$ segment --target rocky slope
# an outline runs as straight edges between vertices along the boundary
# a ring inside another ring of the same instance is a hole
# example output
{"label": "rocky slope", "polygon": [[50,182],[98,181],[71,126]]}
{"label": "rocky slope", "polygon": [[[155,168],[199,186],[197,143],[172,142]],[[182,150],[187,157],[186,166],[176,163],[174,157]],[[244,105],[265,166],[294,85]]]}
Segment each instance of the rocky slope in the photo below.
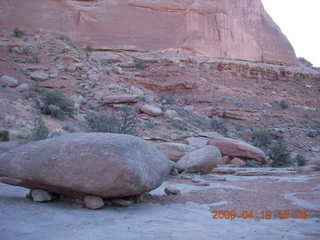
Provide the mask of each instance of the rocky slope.
{"label": "rocky slope", "polygon": [[212,1],[204,0],[187,0],[183,1],[177,0],[122,0],[112,1],[102,0],[88,1],[66,0],[62,1],[54,0],[34,1],[36,0],[25,1],[14,0],[10,1],[0,1],[0,28],[3,35],[15,27],[31,30],[59,32],[77,40],[83,46],[90,45],[95,49],[101,51],[130,51],[139,52],[170,49],[175,52],[185,52],[191,54],[227,59],[237,59],[260,62],[267,62],[294,65],[298,64],[294,51],[292,47],[277,25],[273,21],[264,9],[260,0],[216,0]]}

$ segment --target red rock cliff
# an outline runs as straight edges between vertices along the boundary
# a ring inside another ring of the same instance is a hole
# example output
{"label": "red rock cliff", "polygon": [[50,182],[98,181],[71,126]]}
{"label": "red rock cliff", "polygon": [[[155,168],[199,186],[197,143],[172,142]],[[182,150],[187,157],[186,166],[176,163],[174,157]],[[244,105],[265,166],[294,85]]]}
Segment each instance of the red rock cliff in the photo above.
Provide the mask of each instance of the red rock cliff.
{"label": "red rock cliff", "polygon": [[209,56],[217,58],[238,59],[252,61],[282,63],[296,65],[297,61],[294,51],[290,43],[264,9],[260,0],[95,0],[91,1],[59,0],[0,0],[0,28],[3,34],[15,27],[37,29],[67,34],[73,39],[92,46],[96,49],[151,50],[176,49],[188,50],[195,54]]}

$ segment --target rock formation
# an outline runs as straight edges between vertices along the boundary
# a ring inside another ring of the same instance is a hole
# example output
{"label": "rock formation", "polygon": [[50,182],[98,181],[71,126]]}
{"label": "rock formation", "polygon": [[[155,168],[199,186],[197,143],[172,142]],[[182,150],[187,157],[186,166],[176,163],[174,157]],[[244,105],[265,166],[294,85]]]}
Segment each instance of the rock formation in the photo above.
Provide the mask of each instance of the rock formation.
{"label": "rock formation", "polygon": [[160,152],[155,147],[136,137],[127,135],[98,133],[87,133],[82,134],[70,134],[37,142],[32,142],[28,144],[15,148],[0,155],[0,181],[8,184],[21,186],[33,189],[44,189],[54,193],[58,193],[71,196],[76,196],[93,195],[105,198],[111,198],[133,196],[147,192],[161,185],[172,169],[174,164],[170,161]]}
{"label": "rock formation", "polygon": [[59,0],[28,1],[13,0],[9,1],[0,1],[0,28],[2,33],[6,33],[16,27],[23,29],[43,30],[65,34],[75,40],[79,40],[83,46],[90,45],[96,50],[104,51],[115,50],[119,51],[123,50],[132,51],[161,50],[169,49],[218,58],[237,59],[251,61],[281,63],[292,65],[298,65],[294,50],[284,35],[265,10],[260,0],[163,0],[97,0],[93,1]]}

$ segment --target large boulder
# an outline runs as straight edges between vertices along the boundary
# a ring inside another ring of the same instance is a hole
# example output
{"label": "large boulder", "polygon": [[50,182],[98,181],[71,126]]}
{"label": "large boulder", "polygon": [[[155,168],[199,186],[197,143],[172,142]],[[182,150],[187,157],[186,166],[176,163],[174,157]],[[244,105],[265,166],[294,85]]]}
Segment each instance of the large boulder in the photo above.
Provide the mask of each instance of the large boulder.
{"label": "large boulder", "polygon": [[156,147],[172,161],[176,162],[180,160],[185,154],[192,151],[196,149],[195,147],[184,144],[171,142],[167,142],[165,143],[161,143],[156,145]]}
{"label": "large boulder", "polygon": [[54,138],[30,143],[13,149],[4,153],[0,154],[0,181],[8,184],[21,186],[33,189],[43,189],[55,193],[72,196],[81,196],[90,195],[99,196],[105,198],[111,198],[133,196],[142,194],[156,188],[161,185],[172,169],[175,164],[153,146],[142,139],[133,136],[117,134],[101,133],[79,133],[77,134],[69,134]]}
{"label": "large boulder", "polygon": [[206,174],[210,172],[213,168],[217,166],[217,164],[221,162],[222,158],[221,154],[218,148],[217,148],[213,146],[206,146],[202,148],[189,153],[185,155],[182,159],[177,162],[177,167],[180,172],[183,171],[187,171],[190,173],[197,173]]}
{"label": "large boulder", "polygon": [[266,156],[263,151],[249,144],[242,141],[228,138],[221,137],[217,137],[209,141],[209,145],[212,145],[218,147],[223,155],[225,155],[247,159],[254,159],[260,163],[260,164],[264,164],[268,162]]}

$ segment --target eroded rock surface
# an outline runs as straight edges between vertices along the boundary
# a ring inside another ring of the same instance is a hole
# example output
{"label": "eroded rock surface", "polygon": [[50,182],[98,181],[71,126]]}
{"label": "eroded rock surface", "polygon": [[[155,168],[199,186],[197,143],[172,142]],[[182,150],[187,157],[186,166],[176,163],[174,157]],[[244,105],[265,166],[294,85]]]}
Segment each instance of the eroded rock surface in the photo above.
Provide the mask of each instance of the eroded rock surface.
{"label": "eroded rock surface", "polygon": [[105,0],[95,1],[56,1],[45,0],[40,2],[35,0],[25,1],[13,0],[0,2],[0,28],[2,32],[11,31],[15,27],[38,29],[44,29],[69,35],[75,39],[79,39],[84,46],[90,45],[97,50],[125,50],[136,51],[174,49],[195,54],[219,58],[236,59],[264,62],[273,62],[299,65],[293,49],[287,39],[265,10],[260,0],[216,0],[212,1],[204,0],[189,0],[185,1],[175,0],[129,0],[109,1]]}

